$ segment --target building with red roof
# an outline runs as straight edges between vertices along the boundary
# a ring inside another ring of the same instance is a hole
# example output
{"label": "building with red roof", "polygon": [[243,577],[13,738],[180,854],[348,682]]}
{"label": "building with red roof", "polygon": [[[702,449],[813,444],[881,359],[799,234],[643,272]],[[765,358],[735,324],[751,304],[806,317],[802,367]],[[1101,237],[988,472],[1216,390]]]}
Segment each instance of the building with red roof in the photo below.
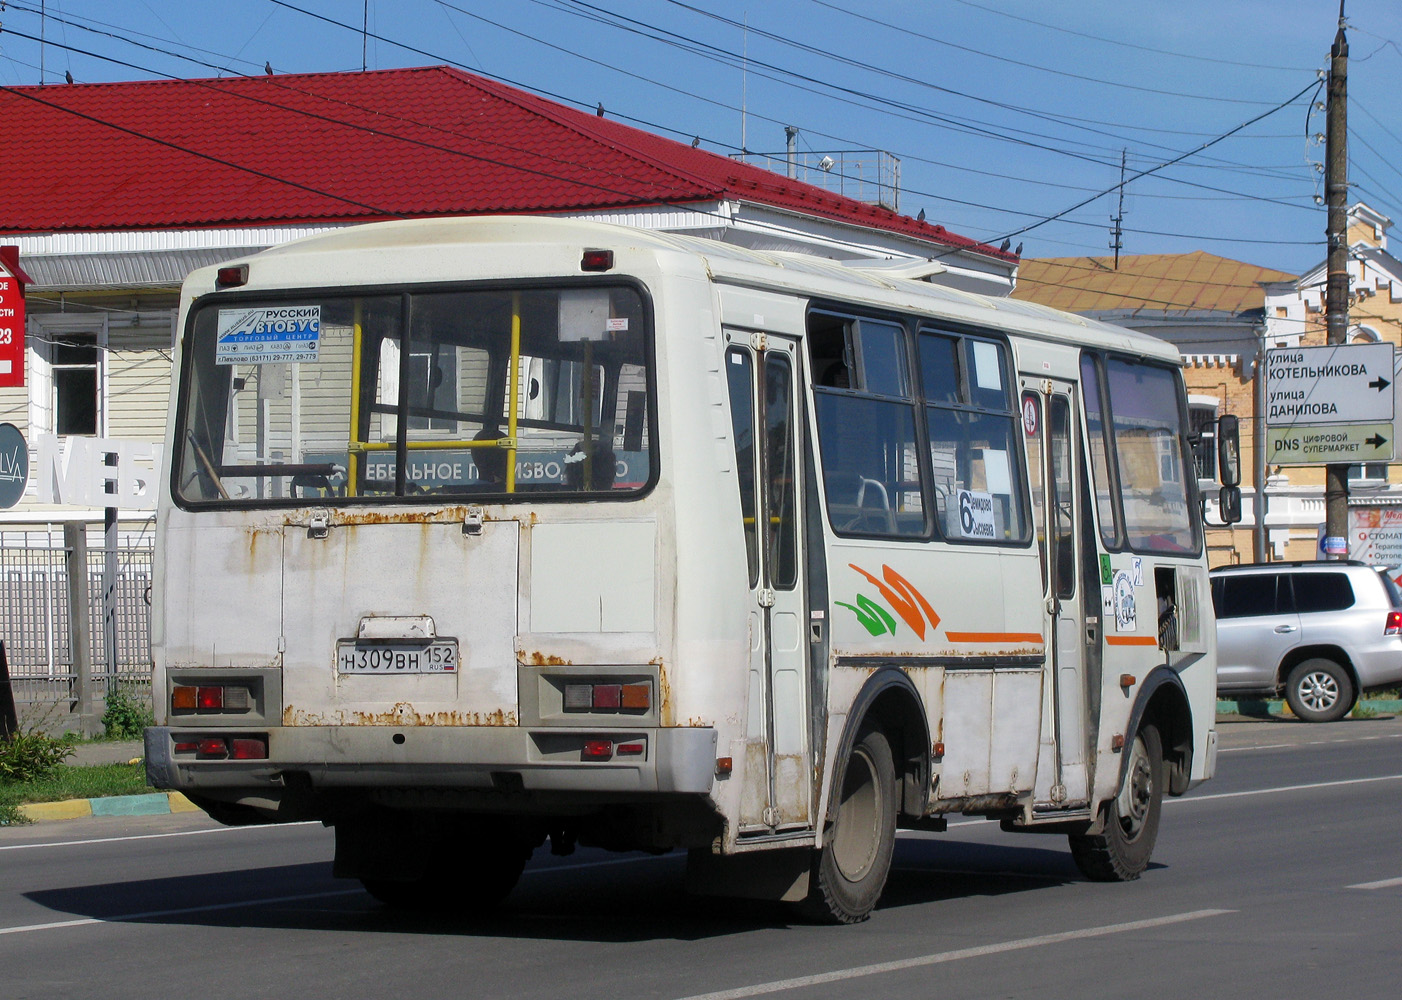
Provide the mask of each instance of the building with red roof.
{"label": "building with red roof", "polygon": [[567,106],[473,74],[441,66],[381,71],[0,88],[0,130],[6,137],[6,170],[0,185],[0,244],[15,246],[28,277],[26,385],[0,388],[0,421],[17,424],[29,437],[83,435],[154,442],[163,437],[179,284],[190,270],[329,229],[388,219],[483,214],[553,214],[589,218],[712,238],[756,249],[801,251],[838,259],[940,259],[939,282],[997,296],[1012,288],[1016,256],[881,206]]}

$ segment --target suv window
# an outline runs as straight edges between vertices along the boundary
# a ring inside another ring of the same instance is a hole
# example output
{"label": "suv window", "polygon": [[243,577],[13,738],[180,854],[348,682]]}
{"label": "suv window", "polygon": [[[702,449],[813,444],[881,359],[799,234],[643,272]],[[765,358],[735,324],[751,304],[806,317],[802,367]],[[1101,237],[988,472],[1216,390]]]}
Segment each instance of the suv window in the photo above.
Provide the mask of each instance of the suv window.
{"label": "suv window", "polygon": [[1252,574],[1223,576],[1214,580],[1212,590],[1216,615],[1220,618],[1229,618],[1276,614],[1277,575],[1271,574]]}
{"label": "suv window", "polygon": [[1290,576],[1294,590],[1296,612],[1303,613],[1333,611],[1345,609],[1355,604],[1354,594],[1346,573],[1297,573]]}

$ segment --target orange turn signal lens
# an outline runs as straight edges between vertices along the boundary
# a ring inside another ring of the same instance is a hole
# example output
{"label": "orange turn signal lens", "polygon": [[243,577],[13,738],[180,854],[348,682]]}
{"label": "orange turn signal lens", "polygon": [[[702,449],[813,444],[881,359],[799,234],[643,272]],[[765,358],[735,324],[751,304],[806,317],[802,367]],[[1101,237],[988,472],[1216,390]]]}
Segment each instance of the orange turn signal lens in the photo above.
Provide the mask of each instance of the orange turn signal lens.
{"label": "orange turn signal lens", "polygon": [[196,710],[197,688],[193,686],[176,686],[172,689],[171,698],[171,705],[173,711],[192,711]]}
{"label": "orange turn signal lens", "polygon": [[650,685],[643,683],[621,685],[621,707],[625,709],[646,710],[650,707]]}

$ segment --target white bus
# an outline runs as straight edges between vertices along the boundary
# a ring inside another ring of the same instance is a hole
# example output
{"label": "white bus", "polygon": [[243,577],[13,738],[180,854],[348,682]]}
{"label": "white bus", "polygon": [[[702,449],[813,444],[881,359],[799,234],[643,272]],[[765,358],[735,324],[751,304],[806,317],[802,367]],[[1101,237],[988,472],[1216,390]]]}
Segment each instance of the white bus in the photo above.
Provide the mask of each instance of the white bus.
{"label": "white bus", "polygon": [[1091,879],[1133,879],[1148,865],[1164,793],[1179,795],[1215,770],[1214,636],[1198,492],[1176,350],[1156,339],[1019,301],[985,298],[923,281],[939,264],[845,263],[589,222],[526,217],[373,224],[311,238],[191,275],[185,285],[159,526],[155,621],[157,721],[146,737],[148,776],[229,823],[318,819],[336,828],[335,869],[393,905],[483,906],[509,893],[534,848],[688,849],[688,884],[699,891],[793,900],[818,920],[860,921],[882,893],[898,828],[942,830],[948,813],[994,817],[1007,829],[1062,833]]}

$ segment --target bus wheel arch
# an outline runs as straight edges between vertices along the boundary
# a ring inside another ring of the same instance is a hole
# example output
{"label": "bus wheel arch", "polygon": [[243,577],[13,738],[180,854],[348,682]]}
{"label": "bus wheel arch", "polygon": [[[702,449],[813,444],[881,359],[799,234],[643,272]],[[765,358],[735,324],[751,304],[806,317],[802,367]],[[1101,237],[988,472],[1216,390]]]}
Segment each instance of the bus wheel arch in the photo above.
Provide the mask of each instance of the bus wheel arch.
{"label": "bus wheel arch", "polygon": [[[1164,665],[1156,668],[1145,679],[1125,734],[1127,746],[1141,727],[1147,723],[1154,726],[1160,739],[1163,762],[1165,790],[1176,797],[1187,791],[1191,776],[1194,741],[1192,714],[1187,694],[1177,673]],[[1130,755],[1126,754],[1121,762],[1119,787],[1123,786],[1130,763]]]}
{"label": "bus wheel arch", "polygon": [[[888,741],[893,759],[897,784],[899,815],[917,819],[924,816],[929,797],[932,747],[928,719],[922,699],[908,675],[896,667],[881,667],[869,678],[853,701],[846,726],[832,765],[835,780],[841,777],[836,772],[848,758],[864,727],[870,725],[879,726]],[[830,800],[827,819],[831,819],[832,805]]]}

